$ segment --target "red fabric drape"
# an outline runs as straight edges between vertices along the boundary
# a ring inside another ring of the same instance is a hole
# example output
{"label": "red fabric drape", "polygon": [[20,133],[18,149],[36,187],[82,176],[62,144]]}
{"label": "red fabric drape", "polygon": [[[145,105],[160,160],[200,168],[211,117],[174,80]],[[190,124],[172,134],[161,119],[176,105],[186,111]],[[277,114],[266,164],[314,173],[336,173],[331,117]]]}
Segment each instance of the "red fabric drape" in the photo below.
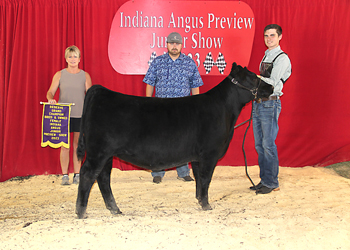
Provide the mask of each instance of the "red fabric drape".
{"label": "red fabric drape", "polygon": [[[146,89],[141,76],[122,75],[114,71],[109,62],[107,50],[110,27],[114,16],[118,9],[127,0],[0,0],[0,182],[15,176],[22,176],[36,174],[55,174],[61,172],[59,162],[59,150],[40,146],[40,136],[42,107],[39,102],[44,101],[54,73],[66,66],[63,54],[66,47],[73,44],[77,45],[83,52],[80,67],[90,73],[93,83],[103,85],[113,90],[132,95],[144,95]],[[350,34],[346,31],[350,26],[350,2],[346,0],[323,1],[279,0],[245,0],[252,9],[255,16],[256,32],[251,59],[248,68],[258,74],[258,65],[265,50],[262,33],[266,24],[277,23],[283,27],[282,49],[289,55],[292,62],[293,72],[285,87],[282,102],[282,111],[279,124],[280,130],[277,141],[281,166],[297,167],[311,165],[321,166],[349,159],[350,135],[347,125],[350,119],[348,110],[350,90],[347,86],[346,73],[350,66],[349,47]],[[244,164],[241,147],[245,126],[237,129],[228,151],[218,164],[235,166]],[[252,130],[247,135],[245,146],[249,166],[257,164],[257,156],[255,151]],[[200,89],[203,93],[219,83],[224,77],[203,76],[204,86]],[[115,159],[114,166],[123,169],[135,169],[133,166]],[[242,122],[250,116],[250,103],[244,109],[238,122]]]}

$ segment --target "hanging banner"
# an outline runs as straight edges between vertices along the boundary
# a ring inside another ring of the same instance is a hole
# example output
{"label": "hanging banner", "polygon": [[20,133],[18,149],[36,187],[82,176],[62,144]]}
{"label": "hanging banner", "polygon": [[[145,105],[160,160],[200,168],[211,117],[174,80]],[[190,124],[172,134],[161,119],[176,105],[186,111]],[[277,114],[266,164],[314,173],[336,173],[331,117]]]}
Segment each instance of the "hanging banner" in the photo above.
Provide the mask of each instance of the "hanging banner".
{"label": "hanging banner", "polygon": [[66,148],[69,148],[70,135],[69,131],[70,123],[70,118],[71,104],[56,104],[42,103],[43,105],[42,125],[41,146],[44,147],[49,146],[53,148],[58,148],[62,146]]}
{"label": "hanging banner", "polygon": [[253,12],[249,5],[241,1],[179,1],[145,0],[133,0],[127,2],[120,7],[114,17],[111,27],[108,48],[109,59],[113,68],[121,74],[145,74],[154,58],[167,52],[167,36],[172,32],[178,32],[183,38],[183,45],[182,52],[192,58],[195,62],[201,75],[228,75],[233,62],[245,66],[249,65],[255,31],[255,21]]}

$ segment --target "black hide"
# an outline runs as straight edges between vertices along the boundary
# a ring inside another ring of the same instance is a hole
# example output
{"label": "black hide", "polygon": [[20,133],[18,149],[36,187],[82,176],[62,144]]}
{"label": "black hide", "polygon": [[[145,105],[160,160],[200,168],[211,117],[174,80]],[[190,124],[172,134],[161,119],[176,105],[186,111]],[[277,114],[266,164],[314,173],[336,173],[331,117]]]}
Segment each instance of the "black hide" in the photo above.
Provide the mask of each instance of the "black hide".
{"label": "black hide", "polygon": [[196,197],[204,210],[211,209],[208,200],[208,190],[214,169],[218,161],[226,152],[234,132],[234,126],[241,111],[245,104],[253,100],[254,96],[248,89],[258,88],[257,97],[267,97],[272,94],[273,87],[262,81],[252,72],[234,63],[229,76],[212,89],[205,93],[189,97],[164,99],[132,96],[114,92],[98,85],[91,86],[86,95],[82,119],[78,150],[78,156],[81,160],[86,154],[86,158],[80,172],[80,181],[76,206],[76,212],[79,218],[84,218],[89,195],[93,183],[97,180],[101,192],[107,208],[114,214],[121,213],[115,202],[110,186],[110,177],[113,156],[117,157],[145,169],[160,170],[185,164],[191,162],[196,184]]}

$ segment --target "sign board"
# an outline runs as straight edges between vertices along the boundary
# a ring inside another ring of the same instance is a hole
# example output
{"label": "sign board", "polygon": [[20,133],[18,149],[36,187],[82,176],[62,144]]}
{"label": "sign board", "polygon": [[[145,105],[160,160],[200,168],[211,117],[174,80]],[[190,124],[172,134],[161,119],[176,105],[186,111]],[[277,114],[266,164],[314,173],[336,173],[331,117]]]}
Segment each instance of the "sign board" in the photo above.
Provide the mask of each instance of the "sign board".
{"label": "sign board", "polygon": [[115,15],[111,27],[108,48],[109,59],[114,69],[121,74],[146,74],[149,66],[154,58],[167,52],[166,38],[170,33],[175,31],[181,34],[183,38],[183,47],[182,52],[194,59],[201,75],[215,75],[228,74],[233,62],[246,67],[249,63],[255,31],[255,21],[253,12],[247,3],[239,1],[172,1],[150,0],[135,0],[127,2],[121,6]]}

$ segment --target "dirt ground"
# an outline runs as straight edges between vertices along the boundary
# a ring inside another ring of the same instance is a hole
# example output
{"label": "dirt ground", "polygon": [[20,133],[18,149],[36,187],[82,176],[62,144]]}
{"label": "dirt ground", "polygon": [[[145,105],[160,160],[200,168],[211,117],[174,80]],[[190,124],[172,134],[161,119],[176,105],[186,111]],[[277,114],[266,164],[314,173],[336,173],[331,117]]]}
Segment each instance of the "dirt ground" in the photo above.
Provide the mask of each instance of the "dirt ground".
{"label": "dirt ground", "polygon": [[[80,220],[75,216],[75,204],[78,185],[60,186],[61,177],[54,175],[25,178],[16,178],[0,183],[0,249],[131,249],[135,250],[172,249],[198,250],[217,249],[299,249],[350,249],[350,179],[340,176],[331,168],[280,168],[280,180],[281,190],[265,195],[257,195],[249,189],[250,183],[246,176],[244,167],[216,167],[209,191],[209,201],[214,210],[202,211],[195,198],[195,182],[186,183],[176,179],[176,171],[167,172],[161,184],[154,184],[150,173],[146,171],[121,171],[113,168],[112,177],[112,189],[118,205],[123,215],[112,216],[105,207],[98,186],[94,185],[90,195],[87,211],[88,218]],[[258,167],[249,167],[249,173],[253,180],[258,182]],[[349,169],[348,165],[341,168]]]}

